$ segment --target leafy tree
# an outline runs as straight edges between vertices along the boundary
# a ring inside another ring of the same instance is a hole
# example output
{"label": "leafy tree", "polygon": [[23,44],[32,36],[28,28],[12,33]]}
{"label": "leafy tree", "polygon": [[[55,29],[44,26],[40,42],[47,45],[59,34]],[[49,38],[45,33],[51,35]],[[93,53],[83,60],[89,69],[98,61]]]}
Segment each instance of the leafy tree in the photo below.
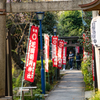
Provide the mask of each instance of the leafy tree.
{"label": "leafy tree", "polygon": [[57,24],[56,17],[58,16],[53,12],[46,12],[44,18],[43,23],[42,21],[43,27],[43,33],[47,33],[50,34],[48,35],[53,34],[53,26]]}
{"label": "leafy tree", "polygon": [[[79,39],[79,41],[82,45],[82,47],[83,45],[86,52],[89,52],[90,56],[92,52],[91,38],[90,34],[91,34],[90,30],[90,26],[92,18],[92,12],[91,11],[89,12],[83,12],[83,22],[82,20],[83,24],[83,32],[81,32],[85,34],[85,42],[84,39],[80,38],[82,39]],[[84,46],[83,44],[84,41]]]}
{"label": "leafy tree", "polygon": [[[11,37],[12,52],[12,56],[13,60],[17,63],[15,64],[18,65],[21,69],[23,68],[23,64],[21,60],[21,58],[24,54],[25,55],[26,50],[26,46],[28,38],[29,27],[29,23],[32,22],[33,22],[33,24],[39,25],[39,21],[37,19],[35,15],[37,14],[34,13],[17,13],[13,14],[7,14],[6,26],[8,30],[9,33],[10,31]],[[42,22],[42,27],[43,33],[53,34],[52,33],[53,27],[56,23],[56,16],[55,16],[56,14],[52,12],[53,13],[49,12],[46,12],[44,16],[44,20]]]}
{"label": "leafy tree", "polygon": [[63,12],[62,12],[60,16],[59,21],[58,28],[60,37],[61,36],[80,36],[82,31],[82,16],[80,15],[82,15],[80,11],[65,11]]}

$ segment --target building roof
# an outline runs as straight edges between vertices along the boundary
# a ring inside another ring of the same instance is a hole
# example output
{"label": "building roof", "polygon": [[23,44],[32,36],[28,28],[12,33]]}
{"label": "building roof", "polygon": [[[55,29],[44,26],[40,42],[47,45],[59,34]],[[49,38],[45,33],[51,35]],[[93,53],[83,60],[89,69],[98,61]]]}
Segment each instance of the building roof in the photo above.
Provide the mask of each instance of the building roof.
{"label": "building roof", "polygon": [[94,0],[93,2],[86,4],[78,5],[85,11],[89,11],[96,10],[100,10],[100,0]]}

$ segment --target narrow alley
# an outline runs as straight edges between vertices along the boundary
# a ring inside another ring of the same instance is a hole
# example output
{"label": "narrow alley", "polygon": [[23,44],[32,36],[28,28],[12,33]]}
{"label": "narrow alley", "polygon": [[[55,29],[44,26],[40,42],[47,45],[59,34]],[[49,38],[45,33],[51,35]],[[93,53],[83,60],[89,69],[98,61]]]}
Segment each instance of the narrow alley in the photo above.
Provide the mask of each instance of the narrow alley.
{"label": "narrow alley", "polygon": [[46,99],[47,100],[84,100],[85,96],[84,88],[85,90],[85,85],[83,81],[83,76],[81,71],[73,70],[67,70],[65,71],[61,71],[62,74],[64,72],[65,74],[58,85],[50,94]]}

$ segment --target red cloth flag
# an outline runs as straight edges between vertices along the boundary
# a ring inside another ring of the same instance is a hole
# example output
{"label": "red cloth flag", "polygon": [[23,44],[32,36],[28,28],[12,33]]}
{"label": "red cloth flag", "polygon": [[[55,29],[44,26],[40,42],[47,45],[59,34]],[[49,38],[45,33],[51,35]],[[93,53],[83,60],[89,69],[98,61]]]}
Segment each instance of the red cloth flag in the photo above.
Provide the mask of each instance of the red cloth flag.
{"label": "red cloth flag", "polygon": [[52,55],[53,67],[57,67],[57,60],[58,48],[58,36],[52,36]]}
{"label": "red cloth flag", "polygon": [[80,53],[80,47],[78,46],[76,46],[76,54],[79,53]]}
{"label": "red cloth flag", "polygon": [[[67,47],[63,47],[63,59],[62,64],[65,65],[66,65],[66,61],[67,51]],[[67,42],[64,42],[64,45],[67,45]]]}
{"label": "red cloth flag", "polygon": [[25,72],[25,74],[24,79],[28,81],[33,82],[34,80],[36,65],[38,50],[38,32],[39,28],[34,26],[32,26],[31,29],[30,36],[29,37],[28,48],[26,56]]}
{"label": "red cloth flag", "polygon": [[64,41],[63,40],[59,40],[58,49],[58,68],[61,69],[62,67],[62,65],[63,53]]}
{"label": "red cloth flag", "polygon": [[[83,45],[83,61],[86,61],[89,56],[89,52],[86,52],[84,48],[84,45],[88,45],[89,43],[89,38],[85,35],[87,34],[83,34],[83,40],[84,38]],[[87,43],[86,44],[86,42],[87,42]]]}
{"label": "red cloth flag", "polygon": [[85,52],[84,48],[85,38],[85,34],[83,34],[83,41],[84,39],[83,44],[83,58],[84,60]]}
{"label": "red cloth flag", "polygon": [[92,44],[92,69],[93,81],[95,81],[94,68],[94,49]]}
{"label": "red cloth flag", "polygon": [[48,65],[49,61],[49,35],[45,34],[44,36],[45,44],[45,72],[48,72],[49,68],[49,63]]}

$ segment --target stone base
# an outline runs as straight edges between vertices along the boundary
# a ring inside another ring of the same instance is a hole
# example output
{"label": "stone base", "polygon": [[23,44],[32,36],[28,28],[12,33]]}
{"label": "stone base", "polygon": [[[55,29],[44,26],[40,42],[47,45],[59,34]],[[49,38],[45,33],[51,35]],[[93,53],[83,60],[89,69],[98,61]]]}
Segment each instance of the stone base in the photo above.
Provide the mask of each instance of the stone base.
{"label": "stone base", "polygon": [[12,97],[10,96],[4,96],[6,97],[1,97],[0,100],[12,100]]}

